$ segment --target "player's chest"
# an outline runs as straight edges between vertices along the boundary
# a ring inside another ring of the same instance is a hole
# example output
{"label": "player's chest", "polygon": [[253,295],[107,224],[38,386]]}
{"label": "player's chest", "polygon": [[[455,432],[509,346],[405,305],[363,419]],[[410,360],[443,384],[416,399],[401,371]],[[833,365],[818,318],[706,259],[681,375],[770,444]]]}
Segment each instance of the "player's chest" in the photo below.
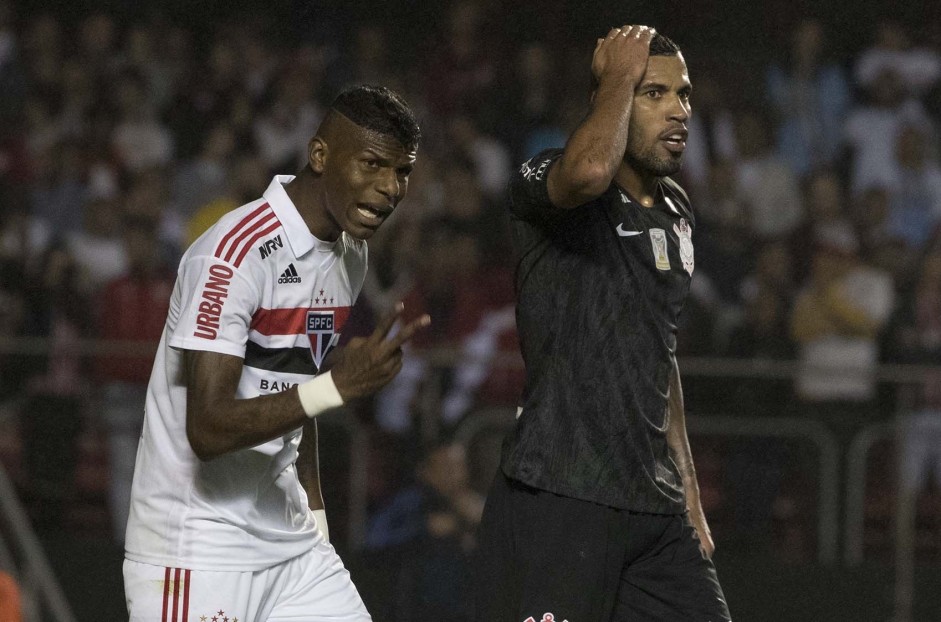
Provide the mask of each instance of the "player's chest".
{"label": "player's chest", "polygon": [[266,268],[266,281],[261,303],[268,308],[327,308],[348,307],[353,304],[353,292],[347,270],[338,255],[312,252],[301,258],[296,258],[286,253],[279,259],[270,261]]}

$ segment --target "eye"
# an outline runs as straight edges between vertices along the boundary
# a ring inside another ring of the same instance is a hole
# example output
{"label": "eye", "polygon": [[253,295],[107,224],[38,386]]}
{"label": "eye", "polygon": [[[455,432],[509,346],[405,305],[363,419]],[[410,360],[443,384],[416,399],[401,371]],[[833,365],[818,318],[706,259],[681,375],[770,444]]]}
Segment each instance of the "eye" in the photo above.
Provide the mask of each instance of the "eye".
{"label": "eye", "polygon": [[408,166],[409,167],[401,167],[396,170],[397,175],[401,177],[406,178],[410,175],[412,171],[412,167]]}
{"label": "eye", "polygon": [[363,161],[365,167],[371,169],[377,169],[381,166],[378,160],[373,158],[368,158]]}
{"label": "eye", "polygon": [[653,99],[658,99],[662,97],[662,92],[658,90],[650,90],[652,91],[647,91],[645,94],[648,98]]}

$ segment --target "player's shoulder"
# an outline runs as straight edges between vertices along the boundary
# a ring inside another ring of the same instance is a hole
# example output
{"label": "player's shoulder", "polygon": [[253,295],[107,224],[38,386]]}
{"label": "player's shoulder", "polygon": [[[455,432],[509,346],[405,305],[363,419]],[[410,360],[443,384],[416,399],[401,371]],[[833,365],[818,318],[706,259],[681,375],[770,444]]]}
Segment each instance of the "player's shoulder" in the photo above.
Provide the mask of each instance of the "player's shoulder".
{"label": "player's shoulder", "polygon": [[225,214],[190,246],[186,254],[189,258],[210,256],[239,269],[243,264],[266,256],[266,248],[269,253],[279,245],[283,245],[285,241],[276,239],[283,228],[273,208],[263,197],[245,204]]}
{"label": "player's shoulder", "polygon": [[554,160],[558,159],[565,151],[561,148],[549,148],[541,151],[535,155],[523,162],[518,171],[518,176],[526,181],[543,181],[548,173],[548,170]]}

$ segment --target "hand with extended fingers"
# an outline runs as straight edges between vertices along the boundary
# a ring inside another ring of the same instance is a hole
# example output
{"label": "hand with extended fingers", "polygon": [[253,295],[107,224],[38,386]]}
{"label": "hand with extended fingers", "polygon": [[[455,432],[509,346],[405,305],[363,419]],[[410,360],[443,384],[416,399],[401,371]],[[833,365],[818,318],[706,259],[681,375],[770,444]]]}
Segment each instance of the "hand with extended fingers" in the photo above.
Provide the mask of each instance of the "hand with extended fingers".
{"label": "hand with extended fingers", "polygon": [[383,317],[372,334],[365,338],[360,337],[352,339],[344,348],[337,349],[331,371],[334,383],[344,401],[370,395],[391,381],[402,367],[402,346],[420,329],[430,324],[430,318],[427,314],[402,326],[398,332],[390,336],[393,327],[399,319],[404,308],[403,303],[397,303],[392,311]]}
{"label": "hand with extended fingers", "polygon": [[646,71],[650,42],[656,32],[653,28],[637,25],[626,25],[620,28],[612,28],[606,37],[598,39],[592,60],[592,75],[596,84],[602,84],[608,79],[629,80],[631,84],[636,86]]}

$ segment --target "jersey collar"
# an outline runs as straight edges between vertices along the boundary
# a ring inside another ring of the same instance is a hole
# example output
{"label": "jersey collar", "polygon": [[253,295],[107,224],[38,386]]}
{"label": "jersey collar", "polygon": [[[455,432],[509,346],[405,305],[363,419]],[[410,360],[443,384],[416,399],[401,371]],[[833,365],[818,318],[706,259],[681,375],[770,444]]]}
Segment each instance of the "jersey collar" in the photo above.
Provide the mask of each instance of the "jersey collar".
{"label": "jersey collar", "polygon": [[263,195],[283,227],[294,255],[299,258],[316,247],[326,250],[336,244],[320,240],[313,235],[284,189],[284,185],[292,181],[296,177],[293,175],[276,175]]}

